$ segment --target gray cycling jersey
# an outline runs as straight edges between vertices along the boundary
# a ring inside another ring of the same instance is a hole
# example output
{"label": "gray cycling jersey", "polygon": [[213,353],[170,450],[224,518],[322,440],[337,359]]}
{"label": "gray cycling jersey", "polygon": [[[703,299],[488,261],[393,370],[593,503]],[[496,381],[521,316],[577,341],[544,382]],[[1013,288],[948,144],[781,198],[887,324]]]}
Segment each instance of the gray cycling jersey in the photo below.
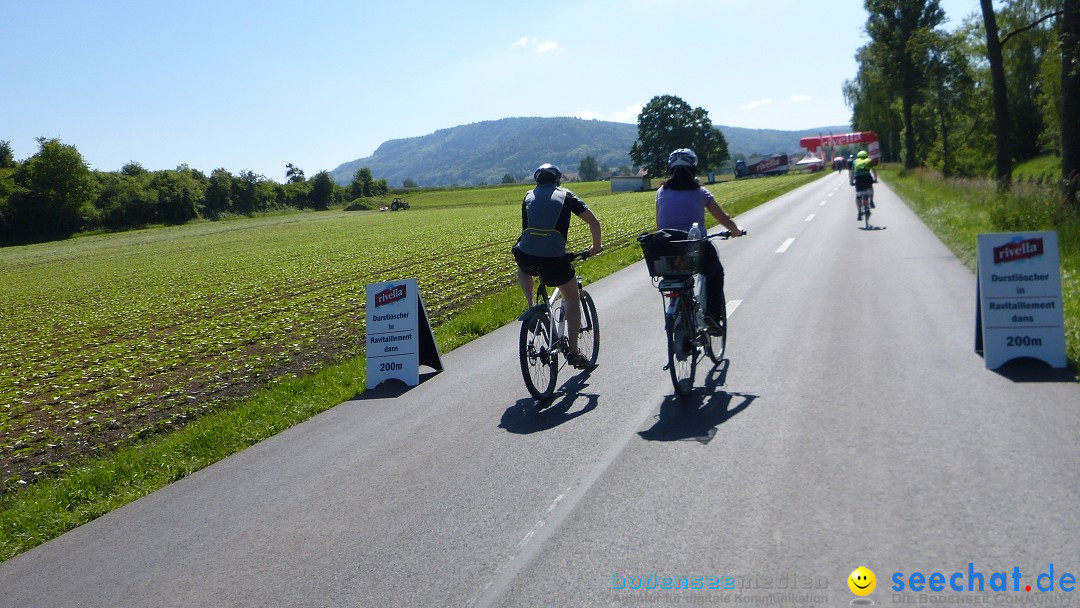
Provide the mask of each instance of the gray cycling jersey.
{"label": "gray cycling jersey", "polygon": [[[518,248],[524,253],[538,257],[559,257],[566,253],[565,247],[566,241],[565,226],[559,226],[560,218],[564,216],[564,207],[568,191],[554,186],[548,187],[541,185],[527,193],[524,202],[524,212],[526,216],[527,225],[523,230],[518,242]],[[568,218],[564,220],[568,224]]]}

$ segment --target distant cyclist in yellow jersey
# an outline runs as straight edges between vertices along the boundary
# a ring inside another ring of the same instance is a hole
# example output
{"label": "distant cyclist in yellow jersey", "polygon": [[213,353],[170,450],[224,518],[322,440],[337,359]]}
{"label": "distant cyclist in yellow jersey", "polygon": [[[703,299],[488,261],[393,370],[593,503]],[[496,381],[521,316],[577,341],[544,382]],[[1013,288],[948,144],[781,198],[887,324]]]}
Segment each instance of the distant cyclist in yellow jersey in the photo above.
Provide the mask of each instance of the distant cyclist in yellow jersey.
{"label": "distant cyclist in yellow jersey", "polygon": [[876,163],[875,159],[870,158],[866,151],[859,151],[856,159],[852,165],[851,172],[849,178],[850,184],[854,186],[857,194],[856,199],[856,203],[858,211],[858,220],[863,220],[863,214],[862,209],[858,204],[858,194],[862,192],[870,192],[869,203],[871,208],[874,208],[873,197],[873,184],[877,182],[877,177],[876,170],[873,168]]}

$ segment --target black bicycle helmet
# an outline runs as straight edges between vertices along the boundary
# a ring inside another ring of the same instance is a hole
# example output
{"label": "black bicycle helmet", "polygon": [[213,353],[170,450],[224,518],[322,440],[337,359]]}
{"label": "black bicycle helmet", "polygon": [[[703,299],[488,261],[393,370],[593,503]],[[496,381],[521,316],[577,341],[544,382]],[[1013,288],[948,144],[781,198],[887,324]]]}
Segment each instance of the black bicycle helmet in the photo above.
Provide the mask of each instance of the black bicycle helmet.
{"label": "black bicycle helmet", "polygon": [[534,180],[538,183],[547,183],[556,182],[561,179],[562,174],[558,167],[549,163],[545,163],[539,167],[534,171]]}

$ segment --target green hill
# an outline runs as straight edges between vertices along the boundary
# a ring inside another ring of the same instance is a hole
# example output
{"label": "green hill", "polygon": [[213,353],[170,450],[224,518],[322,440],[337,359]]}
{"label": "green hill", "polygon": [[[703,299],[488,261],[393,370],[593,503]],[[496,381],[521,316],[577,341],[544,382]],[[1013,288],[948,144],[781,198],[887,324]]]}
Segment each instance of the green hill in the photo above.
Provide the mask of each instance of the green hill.
{"label": "green hill", "polygon": [[[384,142],[371,156],[343,163],[330,173],[339,184],[348,184],[358,168],[369,167],[376,179],[385,179],[393,187],[400,187],[407,178],[422,186],[466,185],[499,183],[505,174],[509,174],[520,180],[530,178],[537,164],[550,161],[568,172],[576,172],[582,157],[593,156],[601,167],[616,168],[620,165],[630,165],[629,151],[637,136],[637,125],[631,124],[572,118],[544,118],[530,117],[487,121],[438,130],[428,135]],[[849,129],[845,126],[824,127],[799,131],[786,131],[718,126],[727,139],[732,156],[768,155],[776,153],[800,154],[798,142],[801,137],[829,132],[842,133]]]}

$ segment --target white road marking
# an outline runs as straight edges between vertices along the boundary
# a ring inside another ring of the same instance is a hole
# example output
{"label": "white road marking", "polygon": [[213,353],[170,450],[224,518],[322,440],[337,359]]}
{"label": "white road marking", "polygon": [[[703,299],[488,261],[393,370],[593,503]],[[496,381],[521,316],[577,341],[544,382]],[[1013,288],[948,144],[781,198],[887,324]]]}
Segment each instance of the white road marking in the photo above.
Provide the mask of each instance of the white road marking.
{"label": "white road marking", "polygon": [[819,204],[822,206],[825,206],[827,203],[827,201],[823,201]]}
{"label": "white road marking", "polygon": [[814,218],[816,214],[810,214],[806,219],[805,221],[808,222],[812,221]]}
{"label": "white road marking", "polygon": [[[467,605],[471,607],[484,595],[485,595],[499,577],[504,570],[512,566],[529,543],[546,524],[549,516],[566,495],[565,491],[563,494],[558,495],[548,507],[544,516],[529,530],[521,541],[517,545],[512,555],[510,555],[506,562],[496,570],[496,574],[485,586],[481,591],[481,594],[471,599]],[[567,487],[567,492],[571,489]]]}
{"label": "white road marking", "polygon": [[776,251],[776,253],[784,253],[791,245],[794,242],[795,238],[788,238]]}
{"label": "white road marking", "polygon": [[727,303],[727,308],[726,312],[728,317],[729,318],[743,301],[744,300],[729,300]]}

